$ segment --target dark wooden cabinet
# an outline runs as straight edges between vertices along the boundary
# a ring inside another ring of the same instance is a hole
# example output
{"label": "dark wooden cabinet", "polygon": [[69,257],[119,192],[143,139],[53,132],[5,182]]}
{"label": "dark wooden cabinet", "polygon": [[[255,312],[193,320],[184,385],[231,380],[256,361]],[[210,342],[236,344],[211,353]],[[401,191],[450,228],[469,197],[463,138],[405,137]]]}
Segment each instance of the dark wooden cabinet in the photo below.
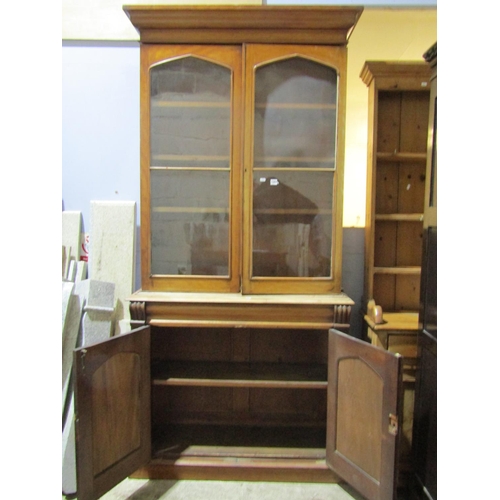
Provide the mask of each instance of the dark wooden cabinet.
{"label": "dark wooden cabinet", "polygon": [[437,43],[423,55],[432,69],[427,168],[427,178],[425,196],[422,273],[420,299],[418,346],[419,361],[415,399],[414,434],[414,457],[415,471],[413,491],[422,499],[437,499]]}

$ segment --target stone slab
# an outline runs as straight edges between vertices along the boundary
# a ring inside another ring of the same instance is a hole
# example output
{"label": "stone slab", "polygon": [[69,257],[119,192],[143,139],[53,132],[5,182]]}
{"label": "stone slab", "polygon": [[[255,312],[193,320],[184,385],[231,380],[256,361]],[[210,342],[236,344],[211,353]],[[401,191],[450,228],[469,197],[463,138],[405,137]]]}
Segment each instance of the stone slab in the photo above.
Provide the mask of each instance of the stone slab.
{"label": "stone slab", "polygon": [[113,333],[114,329],[115,284],[96,280],[85,280],[74,286],[78,290],[82,287],[88,287],[86,300],[83,307],[82,328],[82,344],[83,346],[103,341],[110,337]]}
{"label": "stone slab", "polygon": [[66,279],[70,261],[79,261],[81,241],[82,219],[81,211],[62,211],[62,245],[65,250],[64,257],[64,263],[62,279]]}
{"label": "stone slab", "polygon": [[135,265],[136,203],[132,201],[113,202],[109,201],[91,201],[90,236],[89,269],[89,277],[94,280],[115,283],[115,334],[120,334],[130,330],[130,315],[127,299],[135,290]]}
{"label": "stone slab", "polygon": [[62,333],[64,333],[65,324],[68,313],[68,309],[69,309],[74,286],[74,283],[70,282],[62,282]]}
{"label": "stone slab", "polygon": [[78,261],[76,265],[75,283],[82,281],[87,279],[88,271],[88,266],[87,262],[83,261]]}
{"label": "stone slab", "polygon": [[68,281],[75,282],[76,276],[77,265],[77,261],[70,259],[67,274],[65,279]]}
{"label": "stone slab", "polygon": [[72,366],[73,351],[78,345],[78,339],[83,309],[83,297],[75,293],[70,296],[68,309],[62,335],[62,407],[63,415],[68,395]]}
{"label": "stone slab", "polygon": [[63,428],[62,441],[62,492],[66,495],[74,495],[77,491],[76,462],[75,424],[74,421],[74,400],[72,394],[68,413],[68,417]]}

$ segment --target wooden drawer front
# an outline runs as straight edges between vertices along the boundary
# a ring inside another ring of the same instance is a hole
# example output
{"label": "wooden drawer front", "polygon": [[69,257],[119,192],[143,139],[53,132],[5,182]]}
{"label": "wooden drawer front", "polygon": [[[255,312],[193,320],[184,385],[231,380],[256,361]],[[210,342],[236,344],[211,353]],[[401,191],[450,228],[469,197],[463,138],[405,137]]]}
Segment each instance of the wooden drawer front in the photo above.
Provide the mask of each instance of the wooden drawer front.
{"label": "wooden drawer front", "polygon": [[271,304],[267,305],[239,304],[157,303],[146,303],[146,323],[157,326],[210,326],[251,327],[264,328],[268,327],[281,328],[306,328],[328,329],[332,327],[349,327],[351,306],[323,305],[285,305]]}
{"label": "wooden drawer front", "polygon": [[416,334],[395,334],[389,333],[387,336],[387,350],[394,353],[398,353],[407,358],[417,358],[417,338]]}
{"label": "wooden drawer front", "polygon": [[409,333],[404,332],[378,331],[377,332],[368,327],[368,337],[371,341],[372,344],[394,353],[398,353],[405,358],[414,359],[417,357],[417,338],[416,331]]}

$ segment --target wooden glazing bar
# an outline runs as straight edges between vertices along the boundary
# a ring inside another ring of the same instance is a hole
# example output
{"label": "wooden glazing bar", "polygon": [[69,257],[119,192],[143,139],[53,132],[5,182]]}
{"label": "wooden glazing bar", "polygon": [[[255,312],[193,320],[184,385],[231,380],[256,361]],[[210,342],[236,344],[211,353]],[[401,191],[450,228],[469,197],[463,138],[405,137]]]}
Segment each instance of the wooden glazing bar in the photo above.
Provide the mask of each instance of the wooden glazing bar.
{"label": "wooden glazing bar", "polygon": [[302,109],[306,110],[311,109],[337,109],[337,104],[307,103],[256,103],[255,107],[259,109],[265,109],[269,108],[278,109]]}
{"label": "wooden glazing bar", "polygon": [[154,107],[183,107],[197,107],[220,108],[226,108],[230,107],[231,103],[229,102],[204,102],[184,101],[180,101],[152,100],[151,105]]}
{"label": "wooden glazing bar", "polygon": [[177,171],[197,171],[208,172],[219,171],[230,172],[230,167],[209,167],[187,166],[150,166],[150,170],[160,171],[161,170],[168,171],[166,170]]}
{"label": "wooden glazing bar", "polygon": [[199,207],[154,207],[151,212],[155,212],[162,213],[162,212],[169,213],[229,213],[227,208],[200,207]]}

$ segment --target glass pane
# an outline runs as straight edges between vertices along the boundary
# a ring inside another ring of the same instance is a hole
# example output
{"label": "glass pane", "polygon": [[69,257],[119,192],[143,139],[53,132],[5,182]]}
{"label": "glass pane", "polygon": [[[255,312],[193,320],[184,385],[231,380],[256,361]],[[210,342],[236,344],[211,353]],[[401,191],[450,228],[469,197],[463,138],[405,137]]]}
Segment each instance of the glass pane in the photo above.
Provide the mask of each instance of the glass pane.
{"label": "glass pane", "polygon": [[208,275],[227,276],[229,272],[229,200],[231,71],[227,68],[193,57],[186,57],[157,65],[151,69],[151,127],[151,273],[158,275]]}
{"label": "glass pane", "polygon": [[269,170],[254,173],[253,224],[253,276],[324,277],[330,276],[332,239],[332,229],[333,172],[306,172],[273,171]]}
{"label": "glass pane", "polygon": [[255,166],[275,167],[326,167],[331,168],[335,165],[337,101],[337,74],[335,69],[298,57],[282,61],[256,69],[255,107],[255,145],[254,154]]}
{"label": "glass pane", "polygon": [[255,77],[255,107],[253,192],[253,276],[300,277],[330,277],[332,245],[337,106],[337,74],[334,69],[300,57],[273,63],[257,69]]}
{"label": "glass pane", "polygon": [[151,226],[152,274],[163,275],[210,275],[227,276],[229,272],[229,213],[228,208],[229,172],[193,171],[160,171],[152,170],[151,175],[151,201],[152,205]]}
{"label": "glass pane", "polygon": [[151,161],[153,166],[164,166],[229,168],[229,146],[230,112],[229,108],[178,107],[156,106],[153,103],[151,113]]}

